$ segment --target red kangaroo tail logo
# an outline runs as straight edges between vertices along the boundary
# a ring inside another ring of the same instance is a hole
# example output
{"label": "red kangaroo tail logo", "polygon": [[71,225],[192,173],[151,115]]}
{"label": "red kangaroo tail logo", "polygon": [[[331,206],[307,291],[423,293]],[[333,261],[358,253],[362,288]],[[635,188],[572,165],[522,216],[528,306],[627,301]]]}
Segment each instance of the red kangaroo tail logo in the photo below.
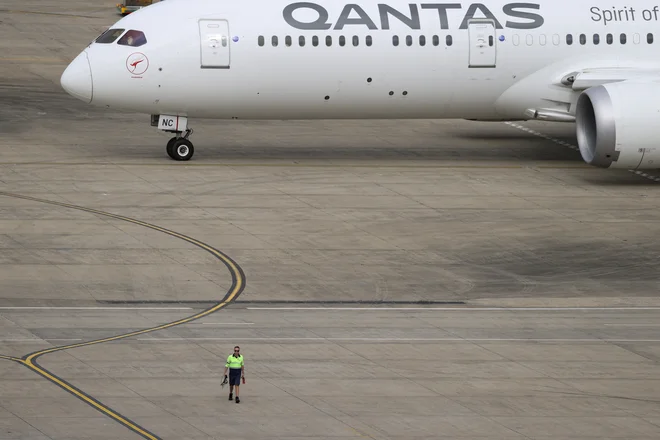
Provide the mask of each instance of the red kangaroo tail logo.
{"label": "red kangaroo tail logo", "polygon": [[129,72],[134,75],[142,75],[148,69],[149,65],[149,60],[145,54],[139,53],[133,53],[127,57],[126,62],[126,67]]}
{"label": "red kangaroo tail logo", "polygon": [[129,64],[134,68],[134,71],[138,63],[145,61],[143,60],[138,60],[132,63]]}

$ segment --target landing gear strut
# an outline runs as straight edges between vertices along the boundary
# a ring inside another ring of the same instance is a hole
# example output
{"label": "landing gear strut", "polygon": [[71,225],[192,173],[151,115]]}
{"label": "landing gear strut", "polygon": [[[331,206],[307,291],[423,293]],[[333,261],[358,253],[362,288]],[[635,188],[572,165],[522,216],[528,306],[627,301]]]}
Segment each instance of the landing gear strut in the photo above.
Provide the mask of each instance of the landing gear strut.
{"label": "landing gear strut", "polygon": [[168,142],[166,148],[167,154],[173,159],[179,161],[187,161],[191,159],[194,153],[194,149],[193,145],[188,138],[193,132],[192,128],[187,128],[187,117],[175,115],[151,115],[151,125],[157,127],[161,130],[171,133],[175,133],[175,137],[171,138]]}
{"label": "landing gear strut", "polygon": [[192,143],[187,138],[192,134],[193,130],[191,129],[187,129],[184,136],[180,137],[175,136],[168,141],[167,145],[166,150],[169,156],[173,159],[179,161],[187,161],[193,156],[194,152],[194,148]]}

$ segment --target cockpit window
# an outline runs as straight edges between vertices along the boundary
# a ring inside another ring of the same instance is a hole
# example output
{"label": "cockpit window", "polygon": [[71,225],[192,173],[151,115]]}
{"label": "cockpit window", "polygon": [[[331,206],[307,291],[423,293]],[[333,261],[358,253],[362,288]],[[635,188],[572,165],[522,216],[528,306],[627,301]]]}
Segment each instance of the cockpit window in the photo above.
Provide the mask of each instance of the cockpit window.
{"label": "cockpit window", "polygon": [[141,46],[147,43],[146,37],[143,32],[135,30],[129,30],[118,42],[117,44],[122,45],[136,47]]}
{"label": "cockpit window", "polygon": [[126,29],[109,29],[99,36],[95,41],[97,43],[101,43],[106,44],[114,42],[124,31]]}

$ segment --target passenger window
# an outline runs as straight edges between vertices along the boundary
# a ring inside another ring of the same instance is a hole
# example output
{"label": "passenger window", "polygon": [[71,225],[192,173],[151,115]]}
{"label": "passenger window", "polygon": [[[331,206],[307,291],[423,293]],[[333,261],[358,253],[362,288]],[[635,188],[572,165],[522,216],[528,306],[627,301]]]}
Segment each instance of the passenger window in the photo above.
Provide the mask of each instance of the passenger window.
{"label": "passenger window", "polygon": [[572,34],[567,34],[566,39],[567,46],[568,45],[572,45],[573,43],[573,39]]}
{"label": "passenger window", "polygon": [[439,44],[439,36],[435,35],[432,38],[433,46],[438,46]]}
{"label": "passenger window", "polygon": [[272,36],[271,42],[273,47],[277,47],[278,45],[278,37],[276,36]]}
{"label": "passenger window", "polygon": [[359,42],[359,37],[357,36],[353,36],[352,40],[353,46],[358,46]]}
{"label": "passenger window", "polygon": [[594,34],[593,37],[593,43],[594,45],[598,45],[600,42],[599,34]]}
{"label": "passenger window", "polygon": [[514,34],[512,40],[514,46],[518,46],[520,42],[520,38],[518,34]]}
{"label": "passenger window", "polygon": [[395,35],[395,36],[392,37],[392,42],[394,46],[398,46],[399,44],[399,37]]}
{"label": "passenger window", "polygon": [[526,37],[526,43],[529,47],[530,46],[533,44],[533,36],[529,34],[527,34]]}
{"label": "passenger window", "polygon": [[581,45],[585,45],[586,43],[586,35],[584,34],[580,34],[579,39]]}
{"label": "passenger window", "polygon": [[654,37],[652,33],[648,33],[647,36],[647,42],[648,44],[652,44],[654,40]]}
{"label": "passenger window", "polygon": [[319,42],[319,40],[317,36],[313,36],[312,39],[312,44],[314,47],[318,46]]}
{"label": "passenger window", "polygon": [[622,34],[624,33],[620,34],[620,43],[622,44],[626,44],[627,40],[626,34]]}
{"label": "passenger window", "polygon": [[633,36],[633,40],[634,44],[639,44],[641,40],[640,34],[636,33]]}
{"label": "passenger window", "polygon": [[285,44],[288,48],[289,47],[292,45],[292,38],[290,36],[286,36],[285,39]]}
{"label": "passenger window", "polygon": [[426,40],[425,36],[421,35],[419,37],[419,45],[421,46],[425,46]]}
{"label": "passenger window", "polygon": [[541,34],[539,38],[540,45],[545,46],[547,41],[546,35],[545,34]]}
{"label": "passenger window", "polygon": [[412,38],[413,37],[409,35],[409,36],[406,37],[406,44],[407,46],[411,46],[413,42]]}
{"label": "passenger window", "polygon": [[339,45],[343,47],[344,45],[345,47],[345,38],[344,36],[340,36],[339,39]]}
{"label": "passenger window", "polygon": [[124,34],[117,44],[126,46],[137,47],[141,46],[147,43],[146,37],[143,32],[134,30],[130,30]]}
{"label": "passenger window", "polygon": [[330,47],[332,44],[332,37],[330,36],[326,36],[326,46]]}
{"label": "passenger window", "polygon": [[265,42],[265,40],[263,36],[259,36],[258,39],[258,45],[260,46],[264,46]]}
{"label": "passenger window", "polygon": [[95,41],[97,43],[106,44],[114,42],[124,31],[126,29],[109,29],[100,35]]}
{"label": "passenger window", "polygon": [[366,39],[366,44],[367,46],[371,46],[372,44],[372,38],[371,36],[367,36]]}
{"label": "passenger window", "polygon": [[305,47],[305,37],[303,36],[299,36],[299,46],[303,47],[304,45]]}
{"label": "passenger window", "polygon": [[606,39],[607,44],[613,44],[613,35],[611,34],[607,34]]}
{"label": "passenger window", "polygon": [[556,47],[557,46],[560,44],[560,36],[558,34],[554,34],[553,37],[553,43]]}
{"label": "passenger window", "polygon": [[446,38],[446,45],[448,46],[452,46],[453,42],[453,37],[451,35],[447,35]]}

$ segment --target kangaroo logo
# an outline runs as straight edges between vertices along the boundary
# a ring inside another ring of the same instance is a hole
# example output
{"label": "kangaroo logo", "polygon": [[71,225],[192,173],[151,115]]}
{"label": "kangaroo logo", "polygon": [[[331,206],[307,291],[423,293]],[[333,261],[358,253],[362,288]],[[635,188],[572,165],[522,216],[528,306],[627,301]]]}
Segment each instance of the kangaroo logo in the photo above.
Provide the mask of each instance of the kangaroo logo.
{"label": "kangaroo logo", "polygon": [[133,53],[127,58],[126,62],[126,66],[129,72],[134,75],[141,75],[147,71],[149,64],[148,58],[142,53]]}

